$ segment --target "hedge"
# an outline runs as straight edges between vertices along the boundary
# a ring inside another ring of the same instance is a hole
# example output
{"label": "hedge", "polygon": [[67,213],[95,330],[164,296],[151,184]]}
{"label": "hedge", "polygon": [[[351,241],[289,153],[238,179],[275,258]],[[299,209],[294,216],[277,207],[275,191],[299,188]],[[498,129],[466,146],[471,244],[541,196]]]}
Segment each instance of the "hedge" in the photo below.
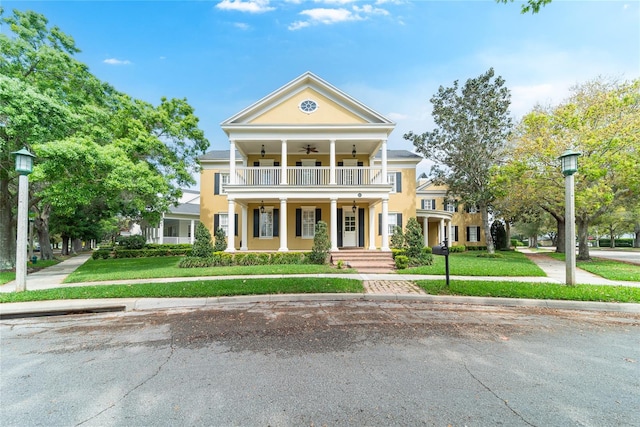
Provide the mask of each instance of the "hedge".
{"label": "hedge", "polygon": [[[633,239],[629,238],[622,238],[618,239],[615,239],[615,247],[633,247]],[[609,238],[602,238],[600,239],[599,240],[599,247],[606,248],[606,247],[610,247],[611,243],[611,239]]]}
{"label": "hedge", "polygon": [[186,257],[180,260],[178,267],[183,268],[189,268],[210,267],[240,265],[239,266],[287,264],[306,264],[310,263],[310,252],[288,252],[266,253],[229,253],[221,251],[219,252],[214,252],[211,257],[206,258]]}
{"label": "hedge", "polygon": [[182,255],[189,256],[191,252],[191,248],[179,249],[141,249],[137,250],[121,249],[117,248],[113,253],[113,258],[134,258],[153,257],[174,256],[178,256]]}

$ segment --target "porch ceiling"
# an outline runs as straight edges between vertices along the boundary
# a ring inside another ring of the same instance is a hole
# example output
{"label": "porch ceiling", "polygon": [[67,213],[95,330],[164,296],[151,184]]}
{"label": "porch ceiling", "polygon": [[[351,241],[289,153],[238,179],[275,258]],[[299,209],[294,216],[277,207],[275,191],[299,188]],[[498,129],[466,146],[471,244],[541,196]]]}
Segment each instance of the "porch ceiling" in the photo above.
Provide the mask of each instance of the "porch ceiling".
{"label": "porch ceiling", "polygon": [[[330,143],[329,139],[313,139],[299,139],[287,140],[287,156],[294,156],[304,155],[313,158],[313,156],[328,156],[330,153]],[[246,156],[253,155],[259,156],[264,144],[265,156],[267,158],[281,157],[282,141],[278,139],[267,139],[265,140],[253,139],[251,140],[235,140],[236,148]],[[337,157],[352,157],[352,152],[355,145],[357,155],[366,155],[369,157],[375,155],[380,149],[381,141],[373,139],[360,139],[356,140],[336,140],[335,147]],[[308,146],[316,149],[308,154],[306,153]]]}

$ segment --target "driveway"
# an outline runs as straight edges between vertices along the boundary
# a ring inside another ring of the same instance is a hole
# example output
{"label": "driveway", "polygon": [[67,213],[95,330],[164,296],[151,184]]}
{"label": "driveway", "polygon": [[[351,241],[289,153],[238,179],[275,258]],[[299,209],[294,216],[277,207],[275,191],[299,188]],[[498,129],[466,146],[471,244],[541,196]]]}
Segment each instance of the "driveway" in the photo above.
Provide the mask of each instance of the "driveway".
{"label": "driveway", "polygon": [[0,326],[2,341],[0,393],[3,397],[0,412],[2,426],[59,425],[94,426],[139,425],[218,425],[297,426],[301,425],[358,426],[366,425],[543,426],[578,425],[601,426],[637,426],[640,397],[640,315],[556,310],[520,307],[512,308],[428,303],[344,301],[235,304],[198,309],[63,316],[49,318],[3,320]]}

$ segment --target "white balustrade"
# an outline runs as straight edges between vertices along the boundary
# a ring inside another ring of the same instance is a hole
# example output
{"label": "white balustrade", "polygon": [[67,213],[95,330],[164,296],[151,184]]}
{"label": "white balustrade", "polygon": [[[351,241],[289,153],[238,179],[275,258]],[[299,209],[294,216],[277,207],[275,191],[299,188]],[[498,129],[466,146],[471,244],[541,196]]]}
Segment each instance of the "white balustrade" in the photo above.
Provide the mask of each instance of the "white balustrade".
{"label": "white balustrade", "polygon": [[[271,186],[280,185],[281,179],[281,167],[240,167],[236,168],[236,185],[243,186]],[[359,186],[363,186],[383,183],[382,171],[380,167],[336,167],[336,185]],[[330,167],[312,167],[290,166],[287,169],[287,184],[290,186],[328,186],[330,182]]]}

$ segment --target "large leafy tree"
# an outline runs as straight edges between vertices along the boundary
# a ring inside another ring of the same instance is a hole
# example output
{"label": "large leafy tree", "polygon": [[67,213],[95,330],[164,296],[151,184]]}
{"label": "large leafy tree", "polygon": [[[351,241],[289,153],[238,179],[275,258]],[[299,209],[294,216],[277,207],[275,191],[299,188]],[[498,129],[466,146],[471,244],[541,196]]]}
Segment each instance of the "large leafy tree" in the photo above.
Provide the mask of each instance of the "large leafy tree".
{"label": "large leafy tree", "polygon": [[[552,2],[552,0],[528,0],[521,5],[521,13],[524,14],[530,12],[533,14],[535,14],[539,12],[541,8]],[[507,3],[514,2],[514,0],[496,0],[496,2],[501,3]]]}
{"label": "large leafy tree", "polygon": [[[628,206],[638,199],[640,192],[640,100],[640,80],[617,82],[600,78],[575,87],[567,100],[555,107],[537,107],[523,118],[510,159],[505,168],[512,177],[509,181],[509,191],[518,195],[532,205],[536,204],[556,218],[559,224],[558,233],[564,231],[564,180],[559,167],[558,156],[566,149],[573,148],[581,152],[576,180],[575,194],[579,249],[578,259],[589,260],[588,237],[588,228],[606,214],[614,211],[620,206]],[[558,247],[565,247],[563,239],[558,241]]]}
{"label": "large leafy tree", "polygon": [[[185,99],[162,99],[157,106],[130,97],[117,91],[91,74],[86,66],[72,56],[79,51],[72,38],[56,27],[50,27],[45,17],[34,12],[13,11],[13,16],[3,17],[0,9],[0,17],[11,29],[13,38],[0,33],[0,140],[2,151],[0,159],[0,268],[10,267],[15,261],[15,215],[10,214],[15,204],[16,178],[10,153],[25,146],[37,155],[36,165],[31,176],[30,207],[36,214],[35,222],[40,242],[48,242],[49,217],[54,213],[57,228],[76,233],[88,230],[83,212],[91,212],[91,222],[98,222],[117,214],[158,221],[163,213],[180,195],[179,187],[193,183],[192,173],[197,167],[196,156],[206,151],[208,144],[192,108]],[[42,245],[44,258],[52,256],[47,245]],[[71,238],[86,237],[74,234]]]}
{"label": "large leafy tree", "polygon": [[491,237],[488,213],[495,197],[491,182],[491,170],[502,160],[506,140],[510,135],[512,124],[509,112],[510,100],[510,92],[501,77],[496,76],[492,68],[478,77],[468,80],[461,88],[456,80],[451,88],[440,87],[438,91],[430,100],[433,105],[432,113],[436,128],[421,134],[407,133],[404,138],[413,142],[415,149],[426,158],[434,162],[431,172],[435,182],[447,185],[451,195],[469,206],[478,206],[481,213],[488,251],[494,253],[494,246]]}

